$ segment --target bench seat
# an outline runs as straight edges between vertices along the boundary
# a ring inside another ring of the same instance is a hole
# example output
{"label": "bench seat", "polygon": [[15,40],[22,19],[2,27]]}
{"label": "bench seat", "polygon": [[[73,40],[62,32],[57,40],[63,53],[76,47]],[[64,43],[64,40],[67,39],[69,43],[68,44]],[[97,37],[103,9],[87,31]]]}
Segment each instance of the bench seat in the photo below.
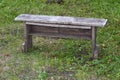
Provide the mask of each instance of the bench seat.
{"label": "bench seat", "polygon": [[16,21],[34,22],[43,23],[49,24],[47,23],[54,24],[59,24],[63,25],[61,24],[66,25],[78,25],[89,26],[104,27],[105,23],[106,25],[107,19],[103,19],[93,18],[88,18],[74,17],[59,16],[54,16],[40,15],[25,14],[22,14],[15,18]]}

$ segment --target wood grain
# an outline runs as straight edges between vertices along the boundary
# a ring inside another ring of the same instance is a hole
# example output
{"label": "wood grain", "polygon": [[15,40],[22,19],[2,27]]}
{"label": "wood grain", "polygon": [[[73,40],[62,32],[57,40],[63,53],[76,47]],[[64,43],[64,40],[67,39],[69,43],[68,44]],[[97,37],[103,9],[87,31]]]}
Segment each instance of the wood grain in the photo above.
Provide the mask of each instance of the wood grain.
{"label": "wood grain", "polygon": [[106,24],[107,20],[107,19],[92,18],[88,18],[76,17],[60,16],[54,16],[40,15],[36,15],[26,14],[22,14],[18,16],[14,19],[17,21],[33,22],[47,23],[56,24],[62,24],[77,25],[92,26],[100,27],[101,25],[102,27]]}
{"label": "wood grain", "polygon": [[43,23],[30,22],[26,22],[26,24],[30,25],[34,25],[47,27],[54,27],[67,28],[76,28],[87,29],[91,29],[91,27],[87,26],[74,25],[66,25],[68,24],[64,25],[60,24],[55,24]]}
{"label": "wood grain", "polygon": [[37,35],[35,34],[42,36],[52,37],[67,38],[79,38],[77,39],[82,38],[87,39],[91,39],[91,35],[92,37],[91,32],[92,34],[91,29],[87,29],[73,28],[65,28],[61,27],[63,28],[59,27],[48,27],[44,26],[32,25],[28,25],[31,29],[29,33],[30,35],[34,34],[32,35]]}

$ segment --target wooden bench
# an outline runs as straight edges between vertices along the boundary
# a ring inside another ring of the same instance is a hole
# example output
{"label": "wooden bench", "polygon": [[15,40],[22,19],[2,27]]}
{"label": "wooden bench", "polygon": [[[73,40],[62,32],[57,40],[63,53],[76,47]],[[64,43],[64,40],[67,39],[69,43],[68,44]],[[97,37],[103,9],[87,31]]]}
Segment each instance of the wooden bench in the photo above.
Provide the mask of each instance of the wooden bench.
{"label": "wooden bench", "polygon": [[96,32],[98,27],[104,27],[107,21],[107,19],[90,18],[71,17],[63,16],[55,16],[39,15],[23,14],[20,15],[15,18],[15,21],[23,21],[24,23],[25,40],[24,48],[24,52],[27,52],[29,48],[31,48],[33,44],[32,43],[32,35],[36,35],[43,36],[51,37],[68,38],[74,38],[78,39],[82,38],[84,39],[91,40],[92,42],[92,55],[93,53],[92,57],[95,58],[97,57],[98,52],[96,42]]}

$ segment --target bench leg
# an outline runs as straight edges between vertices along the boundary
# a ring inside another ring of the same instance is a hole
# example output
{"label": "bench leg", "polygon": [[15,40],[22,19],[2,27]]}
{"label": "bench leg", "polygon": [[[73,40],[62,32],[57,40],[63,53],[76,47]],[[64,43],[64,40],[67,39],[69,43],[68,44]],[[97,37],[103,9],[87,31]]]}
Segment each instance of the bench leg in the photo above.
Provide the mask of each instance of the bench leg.
{"label": "bench leg", "polygon": [[97,31],[96,27],[91,27],[92,29],[92,59],[96,59],[98,56],[98,46],[96,44],[96,31]]}
{"label": "bench leg", "polygon": [[25,24],[24,29],[25,43],[24,41],[23,47],[23,51],[25,52],[29,51],[27,50],[32,47],[32,35],[29,35],[30,29],[30,27],[29,26]]}

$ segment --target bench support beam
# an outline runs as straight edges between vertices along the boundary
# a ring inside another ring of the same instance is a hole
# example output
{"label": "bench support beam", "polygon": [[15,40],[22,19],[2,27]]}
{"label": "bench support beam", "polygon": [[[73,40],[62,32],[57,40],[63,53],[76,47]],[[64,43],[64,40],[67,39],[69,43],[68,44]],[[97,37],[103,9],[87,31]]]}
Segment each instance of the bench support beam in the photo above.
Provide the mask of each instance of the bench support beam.
{"label": "bench support beam", "polygon": [[23,44],[24,50],[22,51],[27,52],[29,48],[32,48],[32,35],[29,35],[30,31],[30,27],[26,24],[24,24],[24,35],[25,39],[24,42],[25,40],[24,46]]}
{"label": "bench support beam", "polygon": [[96,59],[98,56],[98,47],[96,43],[96,36],[97,28],[95,27],[91,27],[92,31],[92,56],[93,54],[92,59]]}

